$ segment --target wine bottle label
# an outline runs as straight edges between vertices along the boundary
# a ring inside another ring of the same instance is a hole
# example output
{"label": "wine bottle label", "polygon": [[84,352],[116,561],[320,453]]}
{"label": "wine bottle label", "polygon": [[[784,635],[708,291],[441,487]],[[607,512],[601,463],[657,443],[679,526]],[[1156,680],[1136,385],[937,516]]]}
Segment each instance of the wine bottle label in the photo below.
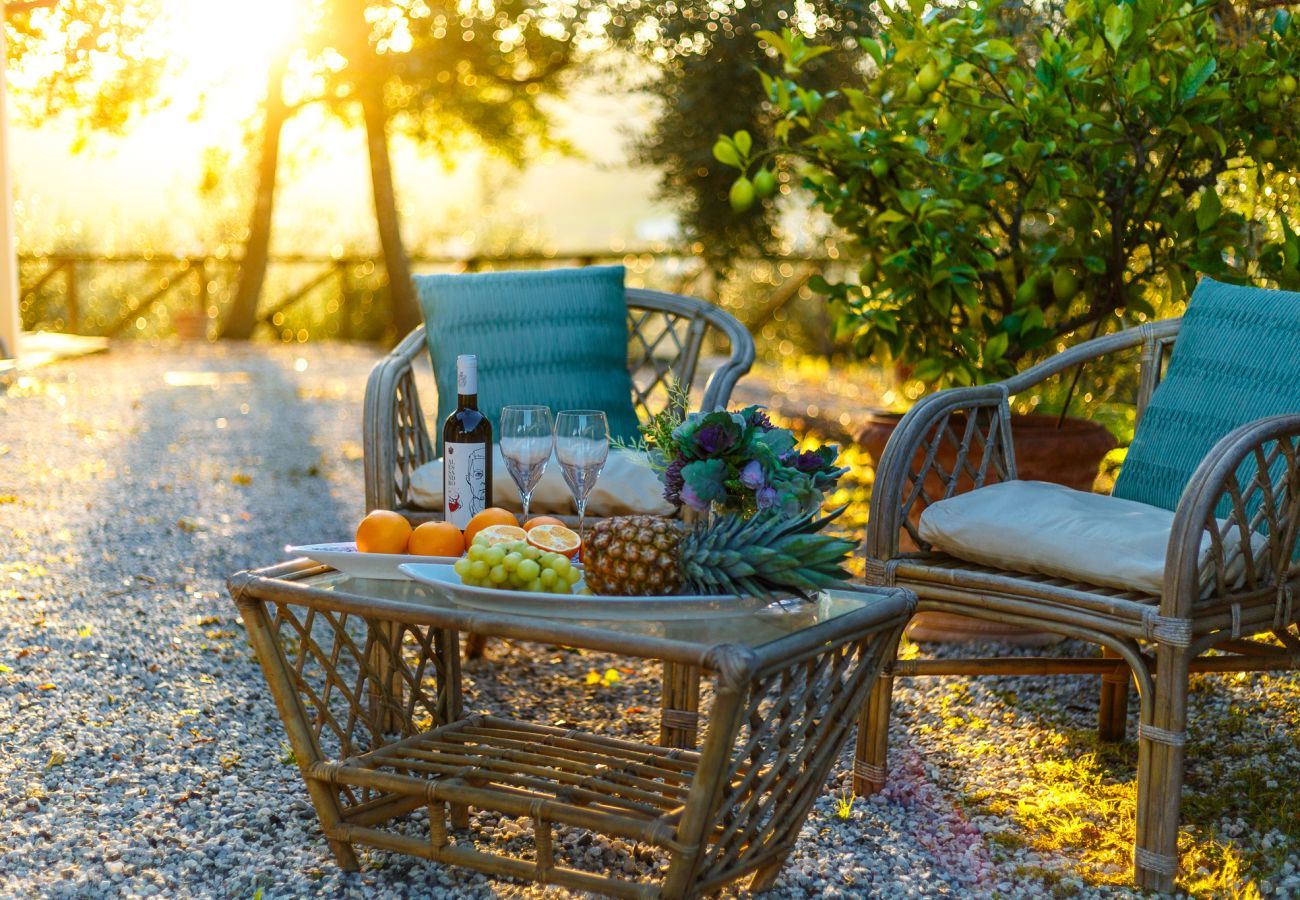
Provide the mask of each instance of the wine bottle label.
{"label": "wine bottle label", "polygon": [[444,519],[463,530],[473,516],[486,508],[487,485],[486,478],[488,446],[484,443],[446,442],[444,453]]}
{"label": "wine bottle label", "polygon": [[473,355],[462,355],[457,357],[457,391],[460,396],[477,395],[477,358]]}

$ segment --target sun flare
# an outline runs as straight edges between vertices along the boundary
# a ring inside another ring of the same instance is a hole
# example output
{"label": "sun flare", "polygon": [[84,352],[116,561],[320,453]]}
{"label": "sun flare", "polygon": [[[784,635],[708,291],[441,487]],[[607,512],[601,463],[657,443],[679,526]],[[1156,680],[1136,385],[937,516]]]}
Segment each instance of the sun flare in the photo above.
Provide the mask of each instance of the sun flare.
{"label": "sun flare", "polygon": [[166,51],[175,64],[173,86],[177,93],[192,93],[205,96],[211,101],[216,93],[229,94],[232,101],[243,102],[260,95],[264,84],[267,66],[276,54],[286,52],[303,26],[309,0],[177,0],[170,4],[160,31],[160,38],[166,42]]}

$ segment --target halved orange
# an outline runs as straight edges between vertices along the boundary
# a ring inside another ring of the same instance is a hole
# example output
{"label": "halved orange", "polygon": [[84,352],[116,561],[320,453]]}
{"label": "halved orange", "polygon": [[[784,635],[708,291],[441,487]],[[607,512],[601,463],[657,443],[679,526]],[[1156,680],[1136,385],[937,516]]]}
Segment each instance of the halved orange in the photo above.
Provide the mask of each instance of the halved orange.
{"label": "halved orange", "polygon": [[535,526],[527,532],[527,541],[533,546],[541,550],[558,553],[572,559],[577,556],[581,547],[581,540],[578,534],[564,525],[544,524]]}
{"label": "halved orange", "polygon": [[523,541],[527,539],[527,534],[524,529],[516,525],[499,524],[486,527],[480,530],[475,536],[472,542],[488,546],[499,544]]}
{"label": "halved orange", "polygon": [[473,542],[474,538],[481,530],[494,525],[509,525],[514,526],[518,525],[517,517],[507,510],[493,506],[474,515],[466,525],[464,535],[467,546]]}
{"label": "halved orange", "polygon": [[535,527],[542,525],[561,525],[565,524],[559,519],[551,516],[542,515],[531,518],[523,524],[524,531],[530,531]]}

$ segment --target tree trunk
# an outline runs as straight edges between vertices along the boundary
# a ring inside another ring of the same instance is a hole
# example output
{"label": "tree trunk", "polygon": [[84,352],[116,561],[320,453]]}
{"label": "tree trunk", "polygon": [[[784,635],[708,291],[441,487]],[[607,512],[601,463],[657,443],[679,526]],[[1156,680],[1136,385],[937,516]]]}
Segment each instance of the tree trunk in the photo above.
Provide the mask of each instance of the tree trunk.
{"label": "tree trunk", "polygon": [[248,340],[257,326],[257,310],[267,271],[282,127],[289,114],[284,102],[282,88],[287,60],[281,55],[269,67],[264,103],[264,123],[257,173],[257,184],[248,233],[240,266],[236,294],[220,333],[222,339]]}
{"label": "tree trunk", "polygon": [[396,202],[387,129],[389,116],[383,100],[381,83],[360,85],[360,96],[367,136],[367,142],[377,225],[388,280],[392,314],[397,340],[404,336],[421,323],[422,318],[411,277],[409,262],[402,242],[399,213]]}

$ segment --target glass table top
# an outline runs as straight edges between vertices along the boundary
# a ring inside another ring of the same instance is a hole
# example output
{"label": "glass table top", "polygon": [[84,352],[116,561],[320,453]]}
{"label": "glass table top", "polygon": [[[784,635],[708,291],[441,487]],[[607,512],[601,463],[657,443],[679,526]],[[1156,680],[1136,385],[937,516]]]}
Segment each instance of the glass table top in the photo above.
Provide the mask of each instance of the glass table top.
{"label": "glass table top", "polygon": [[[559,626],[575,626],[608,632],[696,644],[728,643],[756,647],[840,617],[878,602],[888,592],[869,589],[844,588],[824,591],[811,602],[795,599],[779,601],[756,611],[730,611],[723,600],[705,616],[690,619],[616,618],[530,617],[508,609],[501,614],[535,619]],[[315,590],[334,591],[376,599],[428,606],[437,609],[471,614],[482,610],[458,604],[444,592],[412,581],[361,579],[338,572],[330,572],[304,578],[301,583]],[[571,597],[556,596],[555,603],[573,602]]]}

